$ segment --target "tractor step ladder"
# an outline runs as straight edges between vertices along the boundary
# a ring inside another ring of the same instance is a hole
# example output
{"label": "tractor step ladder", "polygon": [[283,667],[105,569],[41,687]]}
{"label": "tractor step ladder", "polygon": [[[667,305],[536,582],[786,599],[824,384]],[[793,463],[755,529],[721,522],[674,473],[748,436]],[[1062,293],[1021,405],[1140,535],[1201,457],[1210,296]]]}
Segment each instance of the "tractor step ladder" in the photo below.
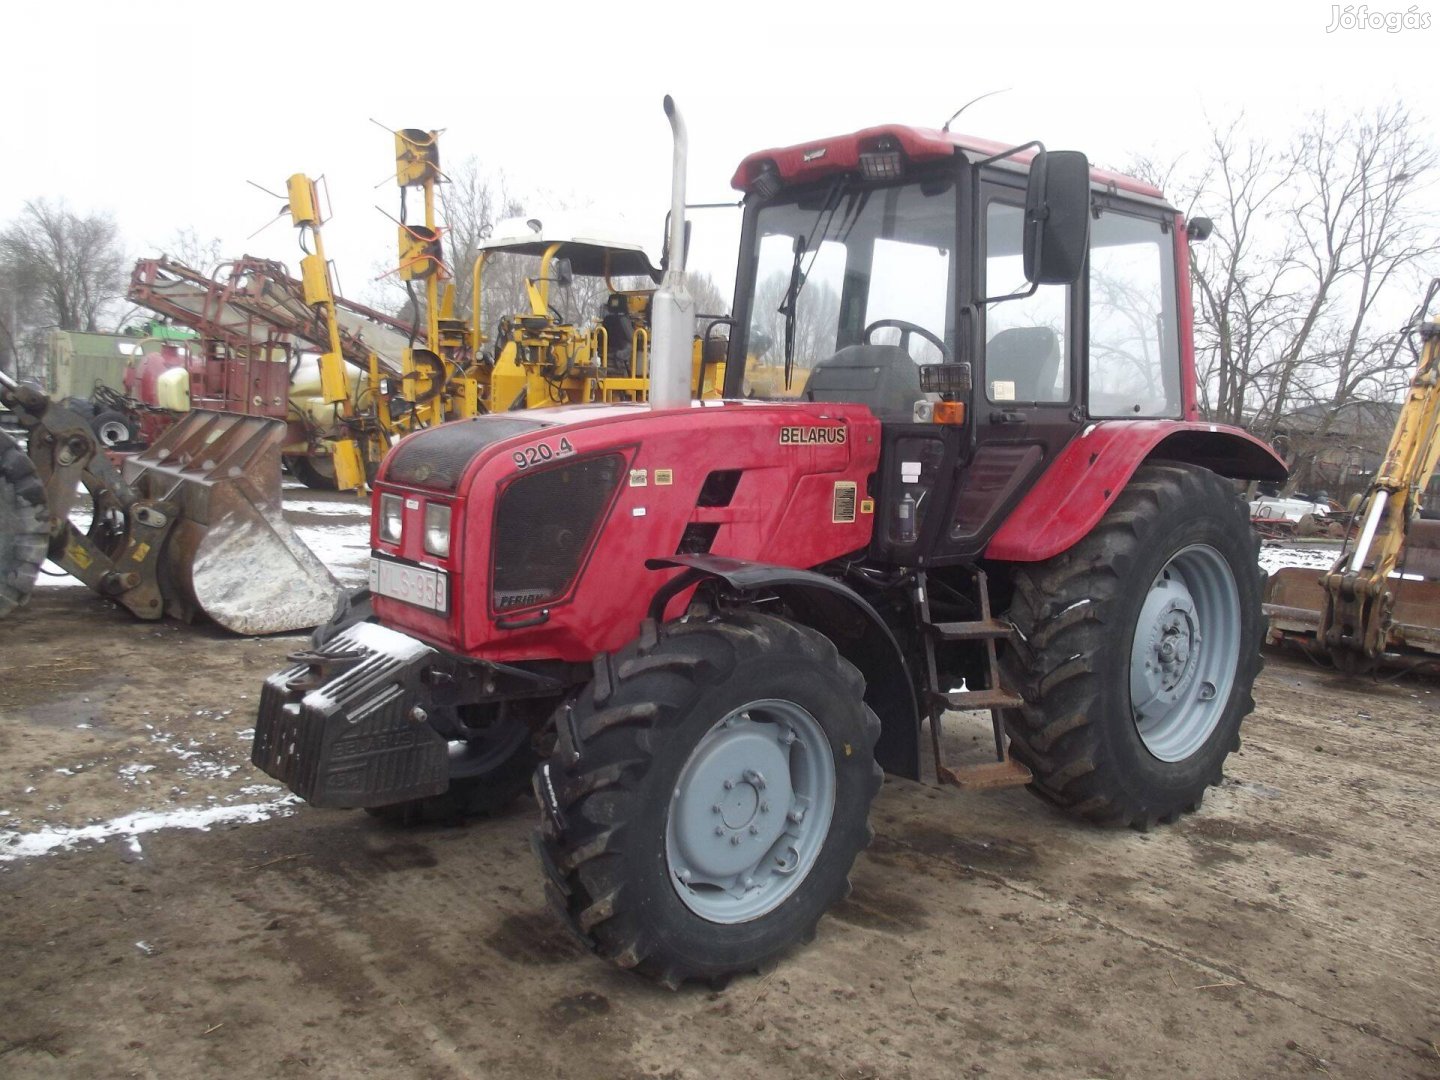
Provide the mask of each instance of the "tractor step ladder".
{"label": "tractor step ladder", "polygon": [[[1020,708],[1024,699],[1003,686],[996,649],[996,642],[1008,639],[1014,632],[1012,625],[991,616],[987,574],[976,567],[974,574],[981,607],[980,620],[936,623],[931,621],[928,583],[923,571],[918,574],[917,599],[923,631],[928,692],[926,705],[937,778],[965,789],[980,790],[1026,785],[1033,778],[1030,770],[1010,756],[1002,710]],[[944,763],[941,740],[941,721],[944,711],[951,710],[990,710],[997,761],[953,768]],[[953,693],[938,690],[938,667],[935,648],[938,642],[983,642],[987,661],[987,688]]]}

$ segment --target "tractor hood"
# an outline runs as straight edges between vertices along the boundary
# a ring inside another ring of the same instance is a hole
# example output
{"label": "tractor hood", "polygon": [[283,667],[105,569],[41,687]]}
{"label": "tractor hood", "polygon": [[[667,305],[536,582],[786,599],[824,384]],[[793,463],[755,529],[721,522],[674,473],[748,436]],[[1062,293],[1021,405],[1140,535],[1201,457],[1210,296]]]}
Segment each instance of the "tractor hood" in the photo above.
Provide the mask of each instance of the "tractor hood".
{"label": "tractor hood", "polygon": [[[498,661],[542,657],[578,661],[624,645],[644,616],[649,599],[676,571],[647,571],[646,560],[684,554],[708,554],[809,568],[868,546],[874,518],[869,486],[880,452],[880,423],[866,407],[851,404],[710,401],[658,412],[639,404],[567,406],[455,422],[409,436],[388,455],[376,484],[377,507],[389,497],[391,538],[380,534],[384,513],[377,509],[371,548],[388,581],[423,576],[421,603],[400,592],[376,597],[376,612],[385,624],[466,655]],[[449,522],[448,551],[440,556],[429,526],[442,518]]]}

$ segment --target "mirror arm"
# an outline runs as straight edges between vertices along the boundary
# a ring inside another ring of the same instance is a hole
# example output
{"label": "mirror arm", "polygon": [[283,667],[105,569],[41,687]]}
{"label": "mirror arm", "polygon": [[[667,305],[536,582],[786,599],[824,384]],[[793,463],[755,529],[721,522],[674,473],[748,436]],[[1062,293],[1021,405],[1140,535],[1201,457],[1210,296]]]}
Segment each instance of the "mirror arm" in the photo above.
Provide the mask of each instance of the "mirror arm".
{"label": "mirror arm", "polygon": [[997,303],[1006,301],[1027,298],[1035,294],[1039,287],[1039,283],[1031,283],[1028,289],[1024,291],[992,297],[987,297],[981,302],[982,306],[986,306]]}

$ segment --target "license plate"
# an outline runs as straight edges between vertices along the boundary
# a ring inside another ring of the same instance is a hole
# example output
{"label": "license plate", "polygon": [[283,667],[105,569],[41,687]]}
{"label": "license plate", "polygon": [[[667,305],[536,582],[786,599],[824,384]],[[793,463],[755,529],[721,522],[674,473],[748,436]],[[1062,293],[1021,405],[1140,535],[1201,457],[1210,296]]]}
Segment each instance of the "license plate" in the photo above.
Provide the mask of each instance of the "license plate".
{"label": "license plate", "polygon": [[372,557],[369,570],[370,589],[375,594],[402,601],[443,614],[448,611],[448,583],[446,573],[441,570],[410,565]]}

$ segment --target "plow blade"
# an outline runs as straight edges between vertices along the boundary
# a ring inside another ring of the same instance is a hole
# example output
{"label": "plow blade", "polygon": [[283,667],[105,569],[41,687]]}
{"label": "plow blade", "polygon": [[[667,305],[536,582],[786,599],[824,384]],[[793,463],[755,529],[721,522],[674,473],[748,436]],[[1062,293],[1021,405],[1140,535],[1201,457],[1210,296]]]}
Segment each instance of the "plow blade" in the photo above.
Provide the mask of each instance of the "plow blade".
{"label": "plow blade", "polygon": [[158,560],[157,572],[167,614],[189,621],[201,614],[233,632],[252,635],[312,628],[330,617],[343,590],[328,570],[282,518],[280,453],[285,437],[284,423],[268,418],[195,410],[187,414],[148,449],[124,462],[123,475],[141,497],[169,504],[176,512]]}
{"label": "plow blade", "polygon": [[[1440,663],[1440,522],[1412,522],[1400,565],[1401,576],[1392,577],[1387,581],[1393,602],[1382,662],[1389,666]],[[1322,570],[1284,568],[1269,576],[1264,591],[1264,613],[1268,623],[1267,643],[1291,642],[1314,651],[1321,645],[1317,638],[1327,599]]]}

